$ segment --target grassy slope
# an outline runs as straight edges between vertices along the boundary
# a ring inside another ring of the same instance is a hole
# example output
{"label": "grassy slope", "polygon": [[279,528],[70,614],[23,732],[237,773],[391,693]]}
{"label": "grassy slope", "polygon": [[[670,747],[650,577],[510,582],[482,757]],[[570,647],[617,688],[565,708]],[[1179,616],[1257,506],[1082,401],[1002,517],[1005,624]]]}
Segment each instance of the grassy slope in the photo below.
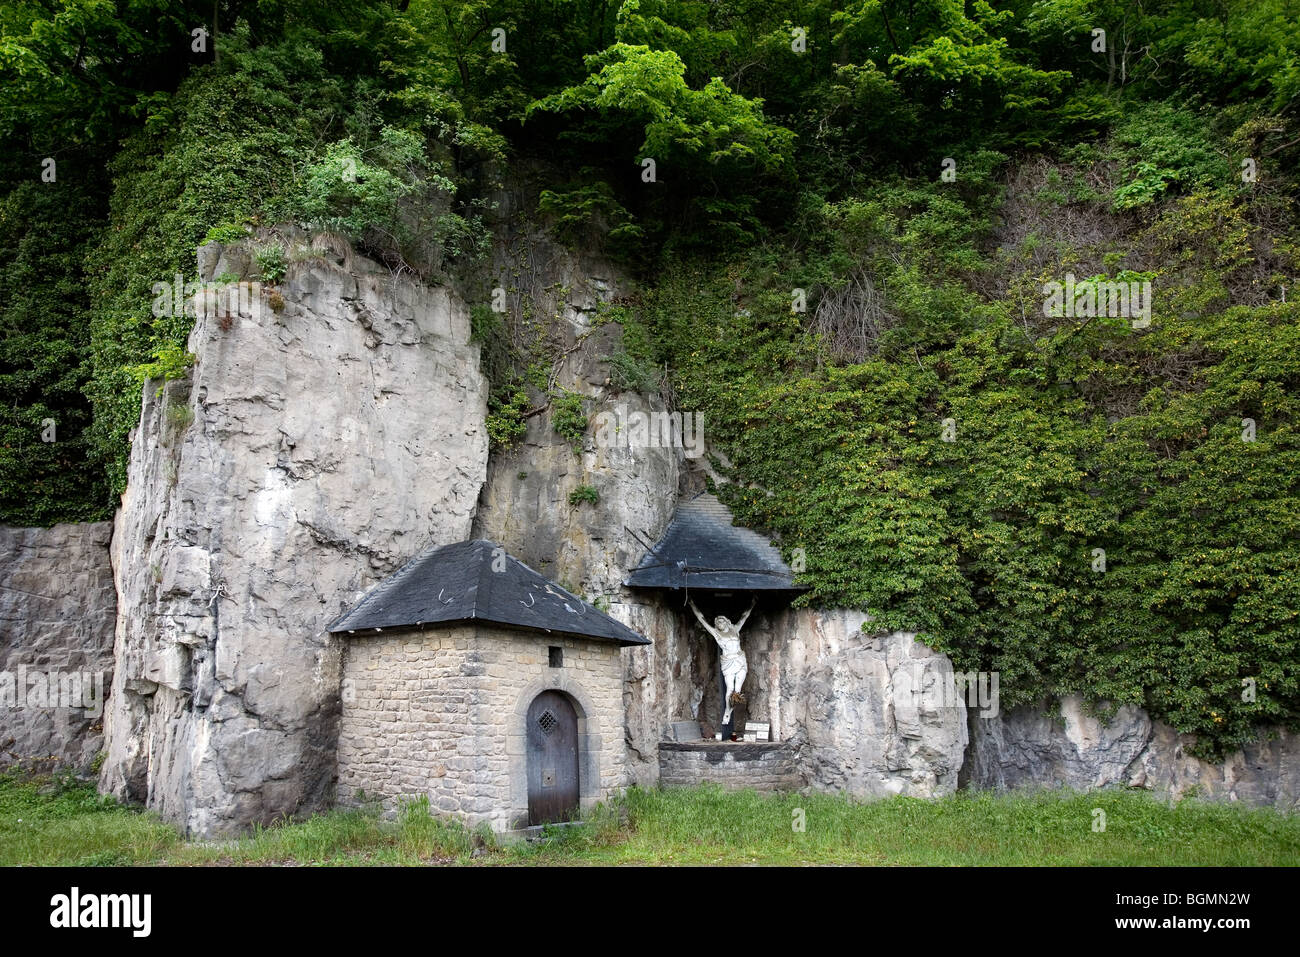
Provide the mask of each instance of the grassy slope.
{"label": "grassy slope", "polygon": [[[632,791],[618,807],[601,809],[586,828],[565,831],[544,842],[502,848],[480,835],[430,817],[425,806],[410,805],[398,821],[385,822],[366,810],[336,811],[302,822],[263,829],[243,840],[213,844],[189,844],[156,816],[100,798],[88,786],[24,781],[0,774],[0,864],[75,865],[418,864],[610,864],[1119,865],[1300,865],[1300,816],[1188,800],[1171,807],[1140,793],[1114,791],[1090,794],[960,795],[935,801],[900,798],[859,804],[837,795],[784,795],[730,794],[708,788],[666,791]],[[1105,832],[1092,831],[1098,807],[1107,815]],[[798,833],[792,826],[796,808],[802,808],[806,829]]]}

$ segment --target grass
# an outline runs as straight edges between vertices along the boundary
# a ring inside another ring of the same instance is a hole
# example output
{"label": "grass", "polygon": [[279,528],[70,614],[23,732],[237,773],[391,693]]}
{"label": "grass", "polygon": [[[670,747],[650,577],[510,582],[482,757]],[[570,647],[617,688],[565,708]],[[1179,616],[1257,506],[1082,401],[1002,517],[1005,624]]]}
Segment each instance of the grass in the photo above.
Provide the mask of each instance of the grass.
{"label": "grass", "polygon": [[151,863],[179,841],[176,830],[152,814],[123,806],[111,799],[100,797],[91,786],[63,778],[43,777],[25,780],[9,774],[0,774],[0,865],[28,864],[47,865],[123,865]]}
{"label": "grass", "polygon": [[[0,864],[73,865],[453,865],[806,865],[1300,865],[1300,815],[1188,800],[1170,806],[1138,791],[1048,792],[1008,795],[965,793],[938,800],[900,798],[860,803],[835,794],[771,795],[725,792],[713,787],[663,791],[632,789],[623,799],[596,809],[585,826],[552,830],[544,841],[501,845],[486,830],[473,831],[431,815],[426,799],[406,805],[395,820],[384,820],[375,808],[337,810],[299,822],[284,821],[229,842],[188,842],[155,815],[97,796],[89,784],[50,778],[27,780],[0,774]],[[1105,831],[1093,831],[1097,808],[1105,813]]]}

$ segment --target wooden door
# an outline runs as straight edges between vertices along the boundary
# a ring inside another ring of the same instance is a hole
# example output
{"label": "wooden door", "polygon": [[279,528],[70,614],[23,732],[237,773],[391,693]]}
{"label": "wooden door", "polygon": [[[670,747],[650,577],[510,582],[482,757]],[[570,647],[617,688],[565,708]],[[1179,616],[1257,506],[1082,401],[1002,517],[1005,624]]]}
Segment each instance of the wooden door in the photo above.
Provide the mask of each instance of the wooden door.
{"label": "wooden door", "polygon": [[578,819],[579,805],[577,714],[566,696],[556,691],[544,691],[531,702],[527,716],[527,767],[529,824],[534,825]]}

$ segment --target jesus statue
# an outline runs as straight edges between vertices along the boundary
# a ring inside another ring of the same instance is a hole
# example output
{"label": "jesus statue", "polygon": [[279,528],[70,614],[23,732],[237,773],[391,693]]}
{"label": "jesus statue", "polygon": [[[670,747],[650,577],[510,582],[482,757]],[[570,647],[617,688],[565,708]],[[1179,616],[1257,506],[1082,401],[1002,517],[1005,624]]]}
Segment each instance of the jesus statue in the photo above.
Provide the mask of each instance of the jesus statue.
{"label": "jesus statue", "polygon": [[725,616],[717,616],[711,627],[692,600],[689,605],[702,626],[714,639],[722,653],[721,668],[725,684],[725,711],[722,718],[723,726],[730,722],[733,705],[744,700],[740,693],[747,674],[747,660],[740,644],[740,631],[757,603],[755,598],[750,606],[737,623],[733,623]]}

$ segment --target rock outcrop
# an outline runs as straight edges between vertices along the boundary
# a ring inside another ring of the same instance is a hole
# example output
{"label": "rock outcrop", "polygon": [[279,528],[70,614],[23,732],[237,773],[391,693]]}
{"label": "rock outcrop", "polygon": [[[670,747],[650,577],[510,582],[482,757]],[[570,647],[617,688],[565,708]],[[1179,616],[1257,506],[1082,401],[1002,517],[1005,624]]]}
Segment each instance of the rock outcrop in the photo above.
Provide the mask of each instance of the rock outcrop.
{"label": "rock outcrop", "polygon": [[[334,794],[341,647],[324,632],[328,624],[370,587],[424,547],[466,539],[487,465],[486,386],[478,368],[478,347],[470,345],[468,312],[452,293],[399,278],[360,257],[307,247],[302,237],[290,235],[287,272],[278,289],[256,292],[251,307],[198,317],[188,344],[198,360],[185,380],[147,384],[112,548],[118,600],[117,665],[107,725],[108,751],[100,786],[117,796],[142,801],[199,837],[231,832],[251,823],[328,808]],[[200,249],[201,278],[247,277],[250,256],[246,247]]]}
{"label": "rock outcrop", "polygon": [[1258,741],[1229,756],[1223,763],[1212,764],[1186,754],[1194,738],[1152,719],[1142,708],[1125,705],[1107,722],[1090,713],[1078,697],[1062,698],[1053,716],[1045,708],[1022,708],[993,720],[975,722],[970,755],[970,786],[978,788],[1002,789],[1056,787],[1087,790],[1112,786],[1144,788],[1174,800],[1190,796],[1291,810],[1300,806],[1300,736],[1280,730],[1272,738],[1263,733]]}
{"label": "rock outcrop", "polygon": [[111,685],[116,602],[108,548],[113,524],[104,522],[37,528],[0,528],[0,767],[16,765],[32,771],[71,769],[86,773],[103,746],[103,700]]}
{"label": "rock outcrop", "polygon": [[910,796],[933,797],[955,792],[967,742],[967,712],[964,700],[951,693],[953,670],[949,661],[905,632],[872,632],[866,614],[842,610],[819,612],[798,610],[788,613],[788,631],[778,618],[767,631],[773,646],[759,660],[767,660],[765,689],[760,681],[759,695],[775,701],[792,740],[800,745],[799,765],[813,789],[843,791],[858,797]]}

